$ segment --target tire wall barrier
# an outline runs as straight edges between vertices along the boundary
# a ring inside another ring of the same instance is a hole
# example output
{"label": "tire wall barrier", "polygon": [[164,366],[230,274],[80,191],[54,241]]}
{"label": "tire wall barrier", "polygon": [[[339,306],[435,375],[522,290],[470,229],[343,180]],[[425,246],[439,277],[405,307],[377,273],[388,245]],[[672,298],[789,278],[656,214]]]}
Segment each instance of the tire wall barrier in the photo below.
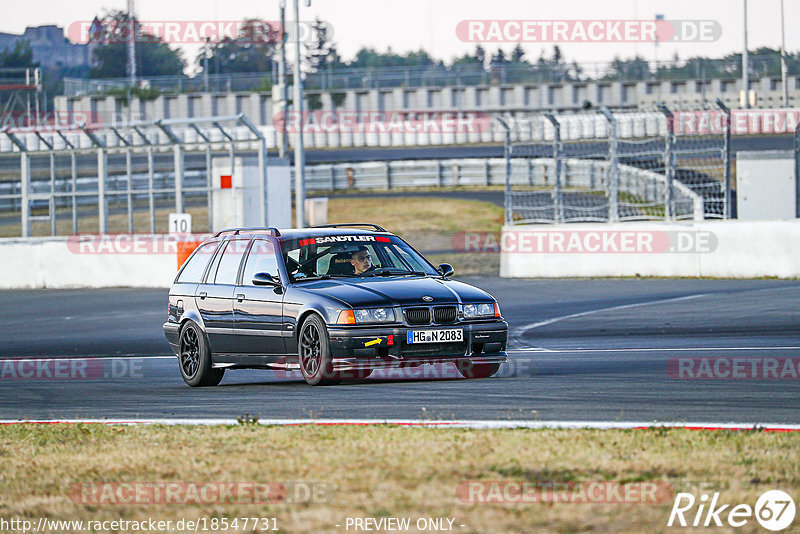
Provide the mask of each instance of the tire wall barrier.
{"label": "tire wall barrier", "polygon": [[800,220],[766,221],[745,221],[729,220],[686,223],[636,222],[613,224],[524,225],[505,226],[500,237],[500,276],[521,278],[600,277],[634,277],[641,276],[674,277],[747,278],[761,277],[800,278]]}

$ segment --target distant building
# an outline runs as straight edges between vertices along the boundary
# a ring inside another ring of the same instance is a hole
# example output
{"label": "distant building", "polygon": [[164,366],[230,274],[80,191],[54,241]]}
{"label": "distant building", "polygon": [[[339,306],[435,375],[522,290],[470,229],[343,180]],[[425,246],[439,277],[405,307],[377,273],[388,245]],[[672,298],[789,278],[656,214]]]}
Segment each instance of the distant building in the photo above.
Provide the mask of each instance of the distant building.
{"label": "distant building", "polygon": [[27,27],[22,35],[0,32],[0,50],[13,49],[19,41],[28,41],[33,53],[33,59],[43,67],[72,67],[89,66],[91,62],[91,51],[93,44],[78,44],[72,43],[64,36],[64,29],[55,25],[44,25],[33,27]]}

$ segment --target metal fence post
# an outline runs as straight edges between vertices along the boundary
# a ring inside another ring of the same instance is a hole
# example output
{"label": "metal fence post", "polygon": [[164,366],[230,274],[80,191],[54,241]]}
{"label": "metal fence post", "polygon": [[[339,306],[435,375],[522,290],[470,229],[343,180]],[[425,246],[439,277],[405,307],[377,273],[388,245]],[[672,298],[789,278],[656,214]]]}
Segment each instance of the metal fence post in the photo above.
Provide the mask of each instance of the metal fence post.
{"label": "metal fence post", "polygon": [[154,157],[152,145],[148,145],[147,150],[148,172],[148,205],[150,224],[150,232],[154,235],[156,231],[155,212],[154,189]]}
{"label": "metal fence post", "polygon": [[173,149],[174,155],[174,170],[175,178],[174,182],[175,190],[175,205],[176,213],[184,213],[183,192],[184,164],[184,149],[182,145],[176,144]]}
{"label": "metal fence post", "polygon": [[207,143],[205,149],[206,182],[206,186],[207,190],[206,194],[207,200],[208,222],[208,229],[211,234],[213,231],[213,200],[212,185],[213,181],[212,170],[212,159],[210,145],[211,144]]}
{"label": "metal fence post", "polygon": [[795,195],[796,217],[800,218],[800,124],[798,124],[795,129],[794,136],[794,151],[795,165],[794,167],[795,171]]}
{"label": "metal fence post", "polygon": [[[233,197],[232,210],[233,220],[238,222],[238,198],[236,172],[236,163],[234,145],[232,141],[229,146],[229,154],[231,182],[232,196]],[[228,139],[231,139],[223,129],[220,126],[219,128]]]}
{"label": "metal fence post", "polygon": [[563,146],[560,133],[560,124],[553,114],[545,114],[544,116],[550,121],[554,128],[553,155],[555,166],[555,185],[553,195],[554,195],[555,221],[557,223],[563,222],[564,217],[562,193],[562,178],[563,156]]}
{"label": "metal fence post", "polygon": [[213,205],[212,180],[211,140],[196,124],[192,123],[191,126],[195,131],[200,139],[202,139],[205,143],[205,155],[206,177],[206,190],[209,232],[213,234]]}
{"label": "metal fence post", "polygon": [[611,133],[609,141],[609,165],[608,169],[609,173],[608,179],[609,201],[609,213],[608,217],[610,223],[619,221],[618,205],[619,185],[618,152],[618,143],[617,120],[610,111],[605,106],[600,109],[600,113],[602,113],[609,122]]}
{"label": "metal fence post", "polygon": [[674,146],[675,142],[674,125],[674,116],[670,110],[663,104],[659,104],[658,109],[665,115],[667,123],[667,133],[665,143],[665,154],[664,159],[666,183],[665,214],[665,219],[669,221],[672,220],[674,213],[674,189],[673,185],[675,170],[675,165]]}
{"label": "metal fence post", "polygon": [[21,186],[20,190],[21,198],[21,215],[22,237],[30,237],[30,199],[29,201],[31,173],[30,156],[27,152],[22,152],[20,161],[21,179]]}
{"label": "metal fence post", "polygon": [[105,189],[108,176],[107,155],[104,147],[98,147],[97,159],[98,175],[98,205],[99,227],[99,234],[108,234],[108,222],[107,205]]}
{"label": "metal fence post", "polygon": [[264,139],[258,139],[258,162],[260,175],[259,178],[259,191],[261,203],[262,219],[264,226],[268,226],[268,219],[267,188],[267,175],[268,171],[267,166],[267,153]]}
{"label": "metal fence post", "polygon": [[[161,118],[152,123],[163,131],[171,142],[174,144],[173,150],[174,162],[174,172],[175,176],[174,181],[176,213],[184,213],[183,192],[183,183],[185,163],[184,158],[184,149],[181,143],[181,139],[177,137],[170,127]],[[225,136],[229,138],[217,121],[212,123],[222,131]],[[235,195],[235,185],[234,187],[234,197]]]}
{"label": "metal fence post", "polygon": [[76,194],[77,184],[77,158],[74,149],[70,151],[71,184],[72,196],[71,195],[72,209],[72,221],[73,235],[78,235],[78,221],[77,198]]}
{"label": "metal fence post", "polygon": [[30,156],[27,152],[27,145],[13,133],[7,129],[2,131],[18,149],[20,152],[20,169],[21,173],[20,188],[21,220],[21,229],[22,237],[30,237],[30,206],[29,201],[31,172],[30,171]]}
{"label": "metal fence post", "polygon": [[504,128],[505,132],[504,152],[505,164],[505,191],[504,200],[505,222],[506,225],[510,225],[513,220],[513,206],[511,202],[511,153],[512,151],[510,135],[510,127],[502,118],[498,117],[497,119]]}
{"label": "metal fence post", "polygon": [[48,201],[51,230],[51,235],[57,235],[57,229],[56,210],[57,206],[55,192],[56,169],[55,162],[55,156],[52,150],[52,145],[50,145],[51,150],[49,156],[50,184],[50,197]]}
{"label": "metal fence post", "polygon": [[731,119],[731,111],[720,99],[716,99],[716,103],[726,116],[726,120],[724,144],[725,176],[724,214],[723,215],[726,220],[732,218],[732,195],[731,172],[731,132],[732,128]]}
{"label": "metal fence post", "polygon": [[127,186],[126,194],[128,217],[128,230],[130,234],[134,234],[134,219],[133,208],[132,185],[132,159],[130,146],[125,151],[126,167],[126,178]]}

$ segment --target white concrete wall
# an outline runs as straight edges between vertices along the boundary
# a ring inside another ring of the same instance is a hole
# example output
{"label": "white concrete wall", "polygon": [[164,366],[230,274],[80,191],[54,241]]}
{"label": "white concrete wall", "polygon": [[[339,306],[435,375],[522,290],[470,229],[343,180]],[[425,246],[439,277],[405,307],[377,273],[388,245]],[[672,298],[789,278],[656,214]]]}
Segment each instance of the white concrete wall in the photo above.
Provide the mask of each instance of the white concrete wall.
{"label": "white concrete wall", "polygon": [[[105,241],[97,241],[82,246],[72,238],[0,239],[0,288],[7,289],[102,287],[169,287],[177,272],[177,256],[174,243],[165,243],[165,236],[154,236],[137,235],[134,240],[129,236],[112,236]],[[137,250],[157,250],[157,252],[133,252]],[[156,243],[154,248],[148,244]]]}
{"label": "white concrete wall", "polygon": [[[800,272],[800,220],[780,221],[707,221],[691,223],[670,223],[656,222],[605,224],[533,225],[504,227],[500,242],[501,250],[500,275],[506,277],[537,277],[541,278],[643,276],[744,278],[759,277],[798,278]],[[177,271],[177,257],[173,238],[166,236],[129,236],[121,235],[82,245],[69,238],[0,239],[0,289],[101,287],[169,287]],[[492,236],[480,235],[466,241],[466,252],[477,253],[480,247],[489,248],[498,241]]]}
{"label": "white concrete wall", "polygon": [[797,278],[800,274],[800,220],[766,221],[740,221],[733,220],[684,223],[643,222],[637,223],[505,226],[501,238],[500,274],[504,277],[596,277],[641,276],[740,278],[764,277]]}

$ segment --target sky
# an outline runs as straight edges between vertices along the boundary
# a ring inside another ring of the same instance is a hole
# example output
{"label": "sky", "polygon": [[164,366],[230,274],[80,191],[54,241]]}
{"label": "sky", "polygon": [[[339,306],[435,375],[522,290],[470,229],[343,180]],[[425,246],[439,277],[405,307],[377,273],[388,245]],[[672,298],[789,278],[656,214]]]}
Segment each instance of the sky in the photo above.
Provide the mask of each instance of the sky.
{"label": "sky", "polygon": [[[334,30],[333,39],[341,56],[348,61],[361,47],[368,46],[384,51],[389,47],[396,52],[424,49],[435,57],[447,60],[474,51],[475,43],[463,42],[456,36],[456,27],[461,20],[505,19],[510,20],[566,20],[571,19],[598,20],[653,20],[656,14],[663,14],[666,20],[710,20],[719,22],[722,32],[715,42],[661,43],[656,47],[651,43],[596,43],[578,42],[558,43],[566,59],[586,63],[611,61],[615,56],[631,57],[637,54],[650,61],[671,59],[676,53],[682,58],[698,55],[716,58],[743,48],[744,0],[490,0],[404,0],[397,2],[382,0],[313,0],[309,8],[301,1],[301,20],[312,20],[317,17],[330,23]],[[278,20],[278,0],[136,0],[136,10],[139,20],[152,21],[235,21],[250,17]],[[0,24],[0,32],[22,33],[26,26],[53,24],[66,27],[72,22],[89,20],[106,9],[125,9],[126,0],[27,0],[11,9],[4,9]],[[752,50],[760,46],[778,47],[780,43],[780,0],[748,0],[748,48]],[[800,20],[800,0],[785,0],[786,48],[790,51],[800,50],[800,32],[793,31],[792,21]],[[548,56],[552,53],[553,43],[522,43],[528,59],[536,59],[543,52]],[[199,47],[195,45],[182,45],[187,59],[194,60]],[[500,45],[507,53],[516,45],[489,43],[483,46],[492,53]],[[0,0],[3,5],[10,6],[12,0]]]}

